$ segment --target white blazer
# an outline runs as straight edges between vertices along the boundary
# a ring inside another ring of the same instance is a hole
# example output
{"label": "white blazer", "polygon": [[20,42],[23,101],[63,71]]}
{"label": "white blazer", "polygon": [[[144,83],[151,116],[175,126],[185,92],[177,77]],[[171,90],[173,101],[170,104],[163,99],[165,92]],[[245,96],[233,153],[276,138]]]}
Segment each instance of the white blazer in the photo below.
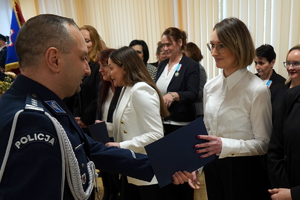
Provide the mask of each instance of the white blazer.
{"label": "white blazer", "polygon": [[[163,137],[163,127],[162,120],[160,114],[160,102],[159,97],[155,89],[154,89],[145,82],[139,82],[132,86],[128,86],[123,88],[118,102],[117,107],[114,113],[113,122],[113,133],[115,141],[120,143],[121,148],[129,149],[137,153],[141,153],[146,154],[144,147],[145,146]],[[154,177],[151,182],[143,181],[129,177],[128,177],[128,182],[137,185],[147,185],[156,184],[157,182],[156,178]]]}

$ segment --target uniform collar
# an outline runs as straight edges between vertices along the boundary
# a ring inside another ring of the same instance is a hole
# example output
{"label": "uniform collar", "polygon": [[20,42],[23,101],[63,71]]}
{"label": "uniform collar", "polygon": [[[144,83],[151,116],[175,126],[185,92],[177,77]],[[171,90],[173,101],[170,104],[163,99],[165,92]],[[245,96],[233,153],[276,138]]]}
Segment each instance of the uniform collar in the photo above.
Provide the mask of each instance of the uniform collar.
{"label": "uniform collar", "polygon": [[46,87],[35,81],[21,74],[19,74],[12,86],[13,87],[24,92],[29,94],[35,98],[36,98],[42,101],[44,105],[47,105],[47,108],[54,114],[64,115],[68,112],[70,112],[67,107],[61,99],[54,93]]}

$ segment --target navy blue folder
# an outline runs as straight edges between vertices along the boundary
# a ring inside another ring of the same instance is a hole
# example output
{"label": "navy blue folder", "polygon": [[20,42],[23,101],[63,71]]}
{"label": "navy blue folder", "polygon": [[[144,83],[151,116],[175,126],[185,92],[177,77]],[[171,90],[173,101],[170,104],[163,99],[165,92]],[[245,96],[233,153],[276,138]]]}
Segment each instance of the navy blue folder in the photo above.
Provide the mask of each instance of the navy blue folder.
{"label": "navy blue folder", "polygon": [[110,141],[107,129],[106,124],[105,122],[103,122],[94,124],[88,126],[91,136],[95,141],[101,142],[105,144],[105,143],[110,142]]}
{"label": "navy blue folder", "polygon": [[215,159],[215,155],[210,156],[206,158],[200,158],[201,154],[197,154],[196,151],[195,145],[200,143],[207,142],[206,140],[202,140],[197,138],[198,135],[207,135],[207,131],[202,118],[197,118],[196,120],[166,136],[161,139],[154,142],[146,146],[145,147],[146,151],[160,187],[165,186],[173,182],[172,176],[175,172],[180,171],[184,171],[192,172],[210,162]]}

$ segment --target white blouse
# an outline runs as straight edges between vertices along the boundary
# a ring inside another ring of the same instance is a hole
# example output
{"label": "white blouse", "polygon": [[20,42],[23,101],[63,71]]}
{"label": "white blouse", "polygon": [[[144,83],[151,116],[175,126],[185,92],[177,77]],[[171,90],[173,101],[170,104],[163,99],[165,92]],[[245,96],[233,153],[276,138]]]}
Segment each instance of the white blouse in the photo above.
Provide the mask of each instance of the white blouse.
{"label": "white blouse", "polygon": [[167,94],[167,89],[171,80],[172,79],[177,67],[179,63],[177,63],[173,65],[169,72],[168,73],[168,68],[169,64],[166,65],[164,69],[164,70],[159,78],[156,83],[157,87],[163,96],[166,94]]}
{"label": "white blouse", "polygon": [[102,121],[105,121],[107,126],[107,132],[108,130],[109,137],[113,137],[113,129],[112,124],[111,122],[107,122],[108,111],[114,94],[110,87],[108,91],[108,94],[106,100],[103,104],[102,107],[103,112]]}
{"label": "white blouse", "polygon": [[222,149],[219,158],[241,156],[247,156],[262,155],[267,152],[272,127],[271,116],[271,107],[270,94],[269,90],[260,78],[257,77],[246,69],[239,69],[227,78],[222,74],[214,78],[207,82],[204,88],[203,102],[204,108],[204,121],[209,135],[221,137],[222,143]]}

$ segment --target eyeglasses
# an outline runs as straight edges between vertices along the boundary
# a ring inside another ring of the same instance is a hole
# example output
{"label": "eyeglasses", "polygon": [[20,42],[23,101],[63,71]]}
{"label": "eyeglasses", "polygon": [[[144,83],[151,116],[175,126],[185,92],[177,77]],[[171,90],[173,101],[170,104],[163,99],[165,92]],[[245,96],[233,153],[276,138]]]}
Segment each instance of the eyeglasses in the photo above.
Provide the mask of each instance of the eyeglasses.
{"label": "eyeglasses", "polygon": [[142,54],[144,52],[137,50],[135,51],[139,54]]}
{"label": "eyeglasses", "polygon": [[283,62],[283,64],[285,68],[289,68],[291,65],[293,68],[297,68],[300,67],[300,62]]}
{"label": "eyeglasses", "polygon": [[215,47],[217,51],[221,54],[223,54],[225,52],[226,48],[227,47],[222,44],[218,44],[216,45],[212,43],[207,43],[207,46],[210,52],[211,51],[212,52]]}
{"label": "eyeglasses", "polygon": [[159,52],[160,55],[166,55],[166,53],[164,52]]}

